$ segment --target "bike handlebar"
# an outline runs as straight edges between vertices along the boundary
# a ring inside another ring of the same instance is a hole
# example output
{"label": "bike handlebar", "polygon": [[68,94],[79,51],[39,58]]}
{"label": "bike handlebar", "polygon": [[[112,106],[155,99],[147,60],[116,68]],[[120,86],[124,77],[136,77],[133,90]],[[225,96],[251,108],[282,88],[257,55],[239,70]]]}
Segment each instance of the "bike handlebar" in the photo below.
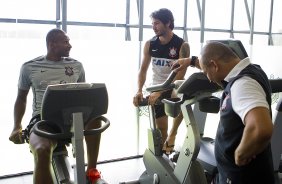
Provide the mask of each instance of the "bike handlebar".
{"label": "bike handlebar", "polygon": [[[67,139],[72,137],[73,135],[73,133],[72,132],[54,133],[48,132],[39,128],[42,125],[49,121],[43,120],[40,121],[34,125],[34,133],[40,136],[53,139]],[[107,129],[110,125],[110,121],[106,118],[102,116],[101,115],[98,119],[102,120],[105,123],[100,127],[95,129],[85,130],[84,131],[84,135],[93,135],[101,133]]]}
{"label": "bike handlebar", "polygon": [[171,72],[167,79],[161,84],[151,86],[145,89],[149,92],[153,92],[165,90],[172,89],[176,86],[174,85],[176,84],[172,83],[177,73],[173,71],[174,72]]}

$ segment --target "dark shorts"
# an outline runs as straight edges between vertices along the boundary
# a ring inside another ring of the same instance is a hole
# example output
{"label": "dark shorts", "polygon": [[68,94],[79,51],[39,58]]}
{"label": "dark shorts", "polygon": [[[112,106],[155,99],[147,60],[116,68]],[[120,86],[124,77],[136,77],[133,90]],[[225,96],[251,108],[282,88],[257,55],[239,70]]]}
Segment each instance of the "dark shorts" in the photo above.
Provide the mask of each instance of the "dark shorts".
{"label": "dark shorts", "polygon": [[[27,136],[28,140],[30,135],[33,131],[33,129],[34,125],[40,121],[41,121],[41,117],[39,113],[38,115],[36,115],[33,117],[31,119],[28,126],[26,127],[25,132]],[[58,129],[54,128],[56,127],[52,127],[48,126],[48,124],[44,125],[43,127],[41,126],[39,127],[49,132],[58,132]]]}
{"label": "dark shorts", "polygon": [[[39,114],[31,118],[31,119],[28,125],[24,131],[25,131],[25,138],[28,143],[29,143],[29,139],[30,135],[33,131],[34,125],[40,121],[41,121],[41,115]],[[70,141],[72,140],[67,139],[66,140],[62,140],[59,142],[57,144],[55,151],[66,151],[66,147],[64,146],[68,146]],[[47,124],[43,126],[40,126],[40,129],[44,129],[45,130],[48,132],[50,132],[54,133],[59,131],[58,128],[52,127]]]}
{"label": "dark shorts", "polygon": [[[155,118],[159,118],[167,115],[165,113],[164,104],[162,103],[159,104],[154,106],[155,108]],[[168,91],[163,92],[159,98],[160,102],[163,99],[167,98],[171,98],[172,92],[172,90],[168,90]]]}
{"label": "dark shorts", "polygon": [[33,116],[30,121],[28,125],[25,130],[26,131],[28,138],[31,133],[34,125],[41,120],[41,116],[39,114],[34,116]]}

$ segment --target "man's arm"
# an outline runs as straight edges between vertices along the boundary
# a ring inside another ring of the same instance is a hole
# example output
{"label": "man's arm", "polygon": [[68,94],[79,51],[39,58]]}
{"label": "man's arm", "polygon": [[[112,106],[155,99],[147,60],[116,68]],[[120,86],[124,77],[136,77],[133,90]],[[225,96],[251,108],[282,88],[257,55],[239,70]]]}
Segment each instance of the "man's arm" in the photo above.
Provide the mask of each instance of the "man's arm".
{"label": "man's arm", "polygon": [[149,54],[150,41],[147,41],[145,44],[143,51],[143,58],[140,69],[139,68],[138,79],[138,89],[136,94],[133,100],[133,104],[136,106],[138,106],[140,101],[143,99],[142,89],[144,84],[146,80],[147,72],[149,65],[150,65],[151,57],[150,52]]}
{"label": "man's arm", "polygon": [[[189,58],[190,54],[190,47],[188,43],[186,42],[184,42],[181,47],[180,50],[179,55],[179,59],[184,58]],[[185,68],[184,69],[179,71],[176,76],[175,79],[176,80],[183,80],[186,73],[187,67]]]}
{"label": "man's arm", "polygon": [[26,109],[26,105],[27,97],[29,91],[28,90],[24,90],[18,89],[18,92],[16,100],[14,106],[14,126],[11,134],[9,138],[9,140],[17,144],[23,143],[23,139],[22,141],[21,136],[22,127],[21,122],[24,115]]}
{"label": "man's arm", "polygon": [[[179,59],[175,62],[174,63],[172,66],[173,71],[175,72],[179,72],[186,71],[188,66],[192,65],[191,64],[191,57],[186,57],[188,58],[183,58]],[[195,61],[195,67],[199,69],[201,69],[201,67],[199,63],[199,59],[197,58]]]}
{"label": "man's arm", "polygon": [[273,129],[273,125],[270,114],[269,109],[268,109],[264,107],[258,107],[251,109],[246,115],[244,120],[245,126],[243,134],[241,141],[239,145],[235,151],[235,161],[238,166],[241,166],[247,164],[253,159],[254,159],[256,155],[262,152],[270,142]]}

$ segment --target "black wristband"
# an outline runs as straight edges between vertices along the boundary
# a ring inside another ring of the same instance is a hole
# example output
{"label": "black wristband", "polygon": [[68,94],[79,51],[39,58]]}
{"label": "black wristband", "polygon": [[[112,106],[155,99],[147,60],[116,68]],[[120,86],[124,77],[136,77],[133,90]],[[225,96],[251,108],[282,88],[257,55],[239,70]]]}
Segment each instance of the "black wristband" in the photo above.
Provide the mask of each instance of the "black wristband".
{"label": "black wristband", "polygon": [[190,66],[195,67],[196,63],[196,60],[199,58],[196,56],[192,56],[190,62]]}

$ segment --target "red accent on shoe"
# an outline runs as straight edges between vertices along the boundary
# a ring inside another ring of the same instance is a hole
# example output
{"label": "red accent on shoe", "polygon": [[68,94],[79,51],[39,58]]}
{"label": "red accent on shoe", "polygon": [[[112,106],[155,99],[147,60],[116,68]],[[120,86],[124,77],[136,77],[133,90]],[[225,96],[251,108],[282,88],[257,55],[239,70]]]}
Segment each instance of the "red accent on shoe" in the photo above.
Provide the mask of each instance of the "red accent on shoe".
{"label": "red accent on shoe", "polygon": [[95,181],[101,178],[100,172],[95,168],[91,168],[93,169],[89,169],[87,172],[87,176],[92,183],[97,182]]}

